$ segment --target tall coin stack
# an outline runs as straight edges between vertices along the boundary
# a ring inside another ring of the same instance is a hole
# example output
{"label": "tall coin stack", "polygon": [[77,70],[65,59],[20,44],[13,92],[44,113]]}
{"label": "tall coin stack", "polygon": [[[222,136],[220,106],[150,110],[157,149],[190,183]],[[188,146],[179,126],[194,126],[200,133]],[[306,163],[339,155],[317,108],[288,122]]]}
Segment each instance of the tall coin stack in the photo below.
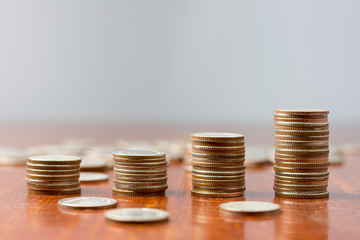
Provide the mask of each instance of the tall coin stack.
{"label": "tall coin stack", "polygon": [[28,188],[28,192],[44,195],[60,195],[79,194],[81,191],[79,179],[80,171],[80,166],[81,158],[73,156],[65,156],[46,155],[42,156],[30,156],[27,161],[26,176],[25,180],[26,180]]}
{"label": "tall coin stack", "polygon": [[328,115],[329,111],[325,110],[307,109],[302,110],[276,110],[274,115],[275,125],[275,166],[274,164],[275,175],[274,188],[276,196],[288,198],[324,198],[330,196],[327,190],[329,173],[328,171],[329,161],[328,157],[329,153],[329,132]]}
{"label": "tall coin stack", "polygon": [[113,152],[114,166],[114,181],[113,194],[116,194],[128,196],[153,196],[164,195],[165,191],[168,187],[167,182],[167,165],[165,153],[156,151],[146,150],[123,150],[125,151]]}
{"label": "tall coin stack", "polygon": [[244,163],[245,159],[245,153],[244,136],[239,134],[227,133],[196,133],[191,135],[192,141],[192,194],[194,195],[208,197],[234,197],[243,196],[245,189],[245,167]]}

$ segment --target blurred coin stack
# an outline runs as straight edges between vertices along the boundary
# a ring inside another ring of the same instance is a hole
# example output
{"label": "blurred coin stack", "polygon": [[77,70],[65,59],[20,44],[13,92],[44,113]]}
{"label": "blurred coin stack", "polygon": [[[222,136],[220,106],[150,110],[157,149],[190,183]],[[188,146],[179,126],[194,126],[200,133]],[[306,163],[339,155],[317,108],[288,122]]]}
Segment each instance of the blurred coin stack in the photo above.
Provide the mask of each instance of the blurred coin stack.
{"label": "blurred coin stack", "polygon": [[191,135],[192,143],[192,195],[211,197],[234,197],[243,196],[245,189],[245,167],[244,163],[245,159],[245,153],[244,136],[239,134],[227,133],[196,133]]}
{"label": "blurred coin stack", "polygon": [[328,157],[329,153],[329,147],[328,143],[329,137],[328,110],[305,109],[303,110],[276,110],[274,115],[275,125],[275,166],[274,164],[275,175],[274,188],[276,196],[288,198],[327,198],[329,194],[327,190],[329,173],[328,171],[329,161]]}
{"label": "blurred coin stack", "polygon": [[190,142],[185,145],[185,149],[183,158],[183,162],[185,171],[191,172],[192,170],[192,146],[191,142]]}
{"label": "blurred coin stack", "polygon": [[153,196],[164,195],[165,191],[168,187],[167,182],[167,165],[165,153],[151,150],[123,150],[125,151],[113,152],[114,166],[114,181],[113,194],[116,194],[128,196]]}
{"label": "blurred coin stack", "polygon": [[31,156],[28,158],[26,172],[26,180],[28,188],[28,192],[44,195],[58,195],[79,194],[81,191],[79,179],[80,171],[80,166],[81,158],[72,156],[43,155],[45,156]]}

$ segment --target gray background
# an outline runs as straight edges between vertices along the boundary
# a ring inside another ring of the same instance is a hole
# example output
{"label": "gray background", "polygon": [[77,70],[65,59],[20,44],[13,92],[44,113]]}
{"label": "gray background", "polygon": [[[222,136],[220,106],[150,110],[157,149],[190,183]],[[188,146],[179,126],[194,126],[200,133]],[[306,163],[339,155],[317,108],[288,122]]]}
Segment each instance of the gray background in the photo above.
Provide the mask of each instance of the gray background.
{"label": "gray background", "polygon": [[330,109],[332,121],[341,123],[360,120],[359,102],[360,60],[360,1],[340,0],[294,0],[204,1],[189,0],[175,1],[165,0],[117,1],[63,0],[59,1],[37,0],[0,0],[0,122],[25,121],[139,121],[172,122],[271,122],[274,109],[281,107],[313,107]]}

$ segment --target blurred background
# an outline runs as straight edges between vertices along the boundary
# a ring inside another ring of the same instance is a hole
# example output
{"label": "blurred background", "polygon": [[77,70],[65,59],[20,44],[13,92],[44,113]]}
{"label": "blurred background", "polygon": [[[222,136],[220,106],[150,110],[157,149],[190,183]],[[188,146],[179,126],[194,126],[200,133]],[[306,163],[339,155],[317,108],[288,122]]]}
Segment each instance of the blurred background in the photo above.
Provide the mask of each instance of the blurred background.
{"label": "blurred background", "polygon": [[263,141],[258,134],[263,133],[271,144],[273,131],[273,113],[276,108],[301,107],[330,109],[330,123],[339,140],[344,132],[355,140],[360,132],[353,129],[360,119],[359,103],[360,99],[360,1],[343,0],[281,1],[276,0],[222,1],[207,0],[201,1],[161,1],[157,0],[123,1],[62,0],[58,1],[32,0],[0,0],[0,124],[4,142],[21,143],[23,135],[33,141],[43,142],[49,139],[36,132],[40,129],[55,132],[62,137],[72,135],[70,129],[77,129],[76,137],[96,135],[100,138],[117,137],[131,125],[134,139],[144,137],[159,129],[171,129],[174,134],[164,133],[171,136],[198,130],[222,130],[248,133],[250,142]]}

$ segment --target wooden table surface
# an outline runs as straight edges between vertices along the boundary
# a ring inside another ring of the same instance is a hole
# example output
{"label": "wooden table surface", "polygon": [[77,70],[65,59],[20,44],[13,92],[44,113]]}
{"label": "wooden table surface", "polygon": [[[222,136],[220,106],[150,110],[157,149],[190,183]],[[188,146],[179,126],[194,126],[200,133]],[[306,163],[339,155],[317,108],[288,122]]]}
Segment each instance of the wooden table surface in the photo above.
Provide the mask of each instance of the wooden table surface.
{"label": "wooden table surface", "polygon": [[[110,181],[97,184],[82,184],[82,191],[81,196],[92,196],[113,197],[118,200],[118,208],[131,207],[143,207],[163,209],[169,211],[169,220],[165,222],[149,224],[128,224],[116,223],[105,220],[103,215],[105,210],[87,211],[75,210],[65,210],[58,207],[57,201],[68,196],[44,196],[28,194],[24,179],[25,173],[25,167],[0,166],[0,239],[134,239],[233,239],[360,239],[360,156],[345,157],[344,165],[330,166],[329,199],[309,200],[295,200],[274,197],[272,188],[274,173],[272,166],[267,166],[255,168],[247,168],[246,175],[246,188],[245,197],[224,199],[220,198],[201,198],[192,196],[190,192],[191,186],[191,174],[184,172],[182,164],[173,164],[168,167],[169,185],[166,196],[154,197],[120,197],[112,194],[112,171],[109,171]],[[281,205],[281,211],[280,215],[261,217],[245,217],[228,215],[220,213],[218,207],[220,203],[236,200],[250,200],[274,202]]]}

